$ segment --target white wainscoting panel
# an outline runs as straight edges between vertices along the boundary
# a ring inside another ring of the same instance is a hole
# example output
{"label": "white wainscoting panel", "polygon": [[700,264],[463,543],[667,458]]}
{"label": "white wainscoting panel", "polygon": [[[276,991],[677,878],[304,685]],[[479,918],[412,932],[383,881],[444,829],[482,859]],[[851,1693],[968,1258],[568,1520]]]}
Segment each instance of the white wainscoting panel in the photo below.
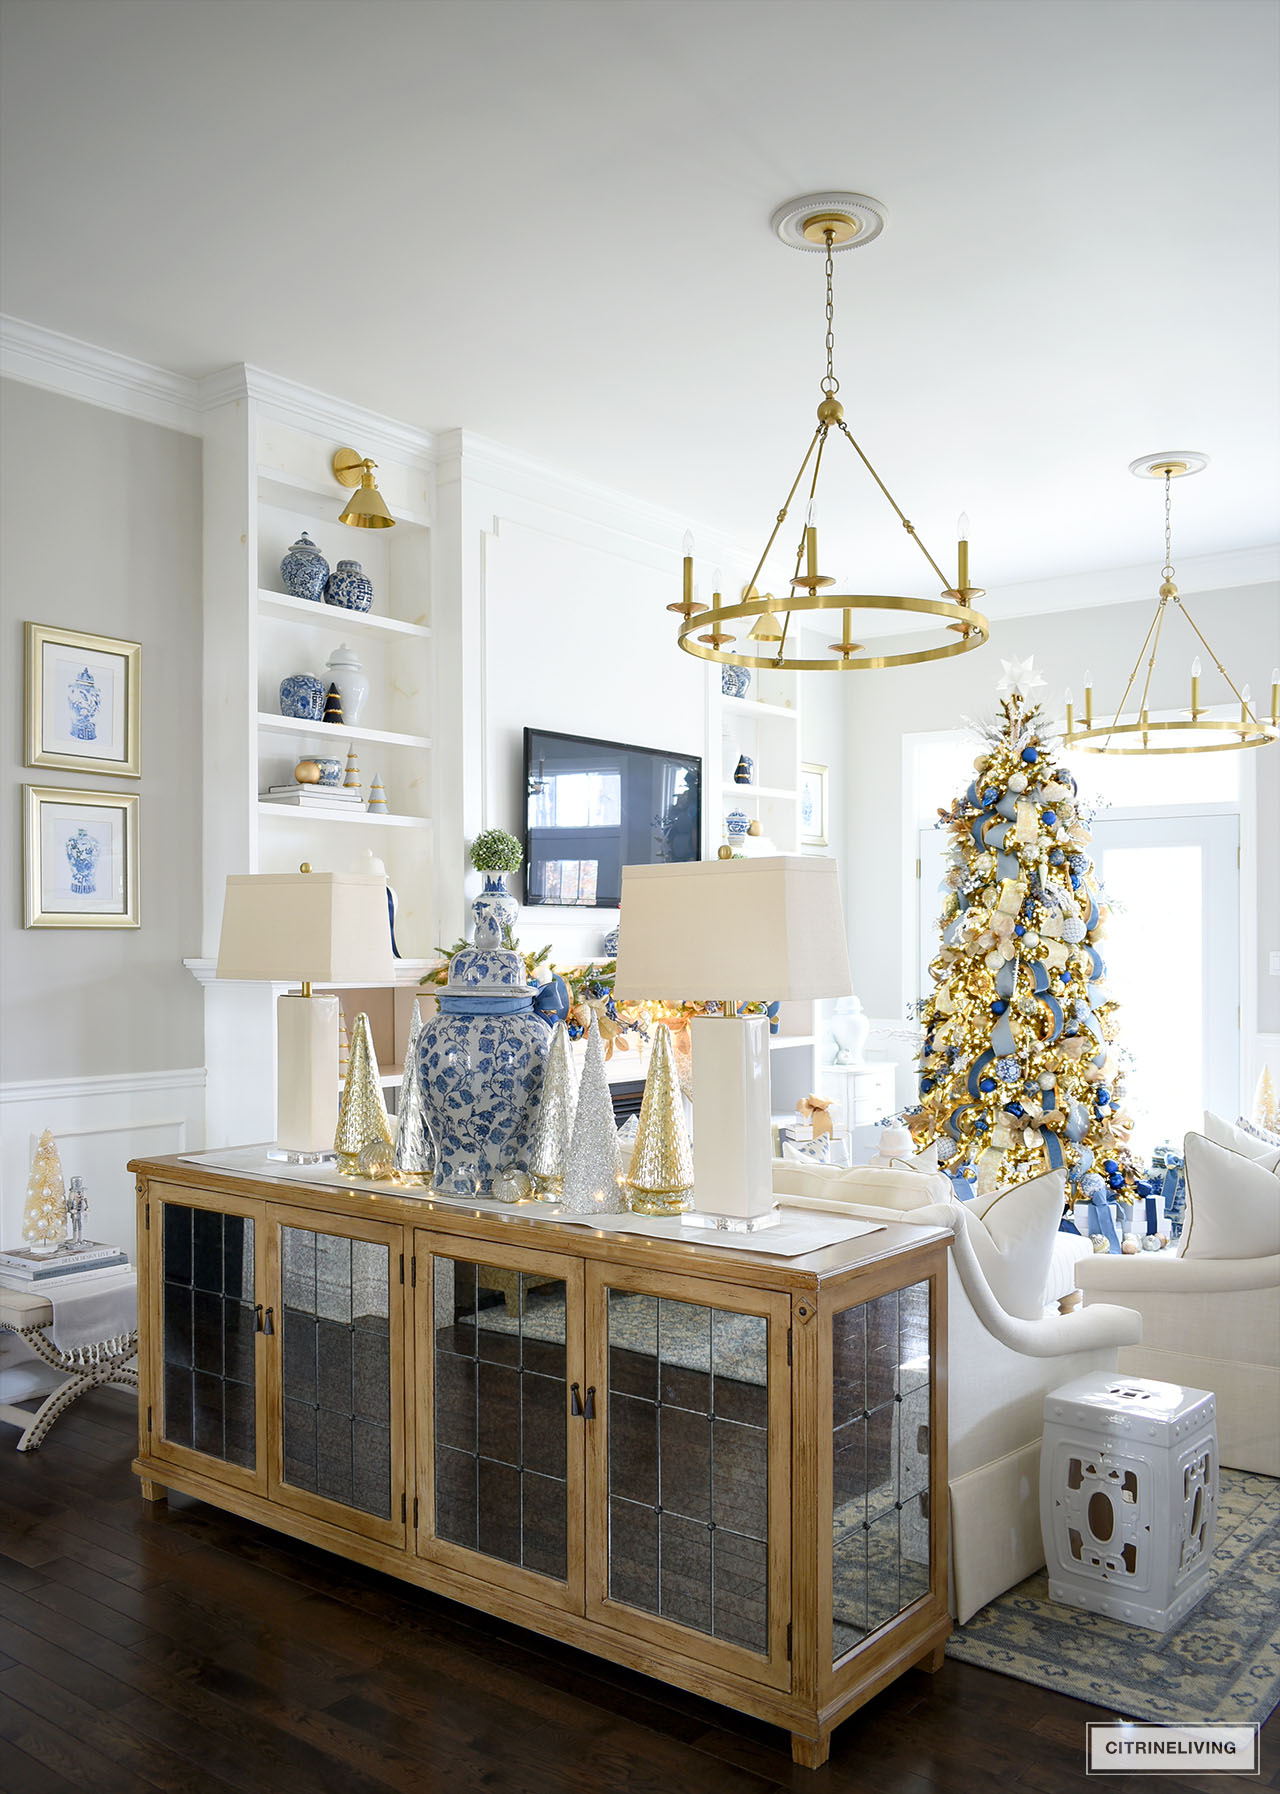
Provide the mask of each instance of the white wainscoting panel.
{"label": "white wainscoting panel", "polygon": [[0,1084],[0,1248],[21,1245],[21,1229],[30,1159],[45,1127],[54,1133],[65,1179],[82,1176],[90,1206],[85,1229],[87,1237],[127,1247],[132,1258],[135,1252],[135,1181],[125,1168],[132,1157],[197,1150],[204,1146],[205,1069],[201,1067],[146,1073]]}

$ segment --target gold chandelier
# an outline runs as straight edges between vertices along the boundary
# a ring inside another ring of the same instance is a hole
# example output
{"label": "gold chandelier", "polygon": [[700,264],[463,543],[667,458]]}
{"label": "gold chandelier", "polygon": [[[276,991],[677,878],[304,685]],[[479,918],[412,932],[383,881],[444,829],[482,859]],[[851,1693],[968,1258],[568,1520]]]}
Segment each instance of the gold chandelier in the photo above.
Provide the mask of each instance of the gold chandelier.
{"label": "gold chandelier", "polygon": [[[1190,451],[1169,451],[1130,462],[1130,472],[1138,477],[1164,480],[1164,560],[1156,609],[1111,722],[1094,724],[1092,684],[1086,674],[1083,727],[1076,726],[1071,692],[1066,693],[1066,727],[1062,742],[1092,753],[1118,755],[1200,753],[1257,747],[1280,738],[1280,670],[1272,671],[1269,721],[1262,720],[1254,710],[1249,686],[1237,687],[1191,615],[1176,586],[1171,555],[1171,480],[1198,473],[1208,464],[1208,456]],[[1171,607],[1179,611],[1229,687],[1239,707],[1239,716],[1213,717],[1200,700],[1201,661],[1197,655],[1191,665],[1189,710],[1175,719],[1151,718],[1148,701],[1165,618]],[[1145,655],[1148,667],[1133,720],[1122,720]]]}
{"label": "gold chandelier", "polygon": [[[969,583],[967,524],[961,521],[956,582],[952,586],[846,425],[833,366],[833,263],[835,253],[872,242],[884,226],[885,207],[864,195],[827,193],[791,201],[773,214],[772,225],[785,244],[803,250],[825,252],[826,300],[826,362],[815,431],[741,600],[728,603],[714,590],[710,607],[698,602],[693,588],[693,539],[685,537],[682,600],[666,607],[679,616],[678,647],[703,660],[744,667],[809,671],[851,671],[913,664],[953,656],[980,647],[989,637],[988,619],[972,607],[983,591]],[[835,579],[819,572],[815,496],[826,443],[833,429],[845,437],[943,587],[939,599],[897,595],[834,592]],[[872,654],[854,639],[854,612],[919,613],[936,618],[955,639],[897,654]],[[806,523],[800,534],[789,596],[760,595],[757,581],[807,474]],[[807,658],[798,640],[788,653],[793,614],[840,612],[839,639],[829,644],[824,658]],[[744,628],[744,651],[730,651]]]}

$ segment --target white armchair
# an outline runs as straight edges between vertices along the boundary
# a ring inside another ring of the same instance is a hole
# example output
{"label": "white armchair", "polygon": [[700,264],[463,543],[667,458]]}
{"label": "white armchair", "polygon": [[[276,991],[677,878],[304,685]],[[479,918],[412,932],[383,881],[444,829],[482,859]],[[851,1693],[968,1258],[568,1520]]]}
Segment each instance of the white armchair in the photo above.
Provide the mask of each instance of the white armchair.
{"label": "white armchair", "polygon": [[1197,1134],[1188,1134],[1184,1144],[1190,1218],[1179,1254],[1101,1255],[1082,1262],[1076,1273],[1087,1304],[1123,1302],[1142,1314],[1142,1337],[1122,1350],[1118,1366],[1126,1373],[1215,1391],[1220,1459],[1225,1466],[1280,1477],[1280,1199],[1275,1152],[1250,1160]]}
{"label": "white armchair", "polygon": [[[950,1490],[953,1610],[960,1622],[1044,1564],[1039,1512],[1039,1458],[1045,1393],[1088,1372],[1115,1370],[1118,1348],[1136,1343],[1142,1334],[1139,1316],[1127,1308],[1096,1306],[1065,1314],[1042,1311],[1056,1221],[1062,1205],[1060,1176],[1023,1187],[1017,1204],[1036,1238],[1038,1271],[1031,1270],[1027,1254],[1009,1272],[1039,1279],[1016,1315],[997,1297],[982,1261],[1000,1281],[1000,1257],[977,1206],[950,1198],[923,1207],[885,1208],[840,1199],[858,1190],[858,1174],[775,1162],[774,1184],[783,1205],[837,1209],[869,1220],[948,1227],[953,1233],[948,1282],[948,1470]],[[1015,1238],[1007,1249],[1017,1256],[1020,1246]]]}

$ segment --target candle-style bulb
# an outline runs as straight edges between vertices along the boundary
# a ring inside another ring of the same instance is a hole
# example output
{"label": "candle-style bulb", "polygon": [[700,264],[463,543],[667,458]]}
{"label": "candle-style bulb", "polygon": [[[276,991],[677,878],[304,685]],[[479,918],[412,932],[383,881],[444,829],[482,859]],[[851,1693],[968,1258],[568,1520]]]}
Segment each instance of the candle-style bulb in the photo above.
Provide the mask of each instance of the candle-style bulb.
{"label": "candle-style bulb", "polygon": [[1064,699],[1066,708],[1069,710],[1073,707],[1073,696],[1071,688],[1065,688]]}
{"label": "candle-style bulb", "polygon": [[1272,670],[1270,683],[1274,686],[1280,683],[1280,666]]}
{"label": "candle-style bulb", "polygon": [[1196,655],[1191,664],[1191,677],[1197,679],[1201,676],[1202,668],[1200,658]]}
{"label": "candle-style bulb", "polygon": [[806,509],[805,524],[806,529],[817,527],[817,509],[816,496],[810,498]]}
{"label": "candle-style bulb", "polygon": [[686,531],[683,538],[681,550],[682,556],[687,558],[692,556],[694,552],[694,538],[691,531]]}
{"label": "candle-style bulb", "polygon": [[1090,670],[1085,670],[1083,677],[1083,684],[1085,689],[1088,690],[1092,688],[1092,676]]}
{"label": "candle-style bulb", "polygon": [[957,527],[957,537],[961,542],[969,539],[970,526],[968,514],[963,512],[958,516]]}
{"label": "candle-style bulb", "polygon": [[721,570],[717,568],[713,571],[712,582],[713,594],[718,598],[721,593]]}
{"label": "candle-style bulb", "polygon": [[1242,703],[1247,706],[1251,701],[1251,689],[1249,685],[1245,684],[1242,689],[1241,694]]}

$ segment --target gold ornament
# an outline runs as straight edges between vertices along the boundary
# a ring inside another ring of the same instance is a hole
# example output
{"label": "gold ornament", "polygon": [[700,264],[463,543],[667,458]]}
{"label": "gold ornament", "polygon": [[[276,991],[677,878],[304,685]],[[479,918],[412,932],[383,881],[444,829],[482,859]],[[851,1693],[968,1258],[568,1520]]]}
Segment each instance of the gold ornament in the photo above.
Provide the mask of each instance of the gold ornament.
{"label": "gold ornament", "polygon": [[693,1204],[693,1157],[685,1121],[674,1047],[669,1029],[661,1025],[655,1030],[651,1060],[640,1114],[638,1132],[627,1177],[628,1206],[635,1212],[647,1214],[675,1214],[687,1211]]}
{"label": "gold ornament", "polygon": [[394,1166],[394,1140],[380,1085],[369,1016],[361,1012],[353,1023],[347,1075],[342,1097],[335,1141],[338,1171],[344,1175],[363,1178],[381,1178],[383,1159],[373,1149],[379,1141],[386,1146],[386,1165]]}

